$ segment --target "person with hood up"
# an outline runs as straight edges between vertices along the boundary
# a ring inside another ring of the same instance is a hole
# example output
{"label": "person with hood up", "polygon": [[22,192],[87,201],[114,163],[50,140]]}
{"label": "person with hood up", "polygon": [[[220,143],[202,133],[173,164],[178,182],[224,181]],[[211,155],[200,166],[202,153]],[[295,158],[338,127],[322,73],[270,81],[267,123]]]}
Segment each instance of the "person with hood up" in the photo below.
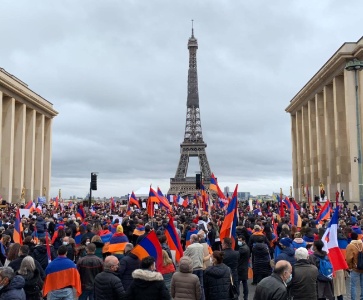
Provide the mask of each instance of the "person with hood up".
{"label": "person with hood up", "polygon": [[190,257],[185,256],[180,259],[179,272],[174,273],[171,280],[171,295],[174,300],[199,300],[201,296],[201,289],[199,279],[196,275],[192,273],[193,269],[193,265],[192,261]]}
{"label": "person with hood up", "polygon": [[[37,218],[36,225],[36,233],[39,239],[40,238],[45,237],[47,226],[45,221],[42,216],[38,216]],[[34,235],[34,232],[33,233]]]}
{"label": "person with hood up", "polygon": [[3,286],[3,287],[0,294],[0,300],[26,300],[26,296],[24,291],[23,288],[25,284],[25,280],[22,276],[18,275],[16,275],[11,267],[1,267],[0,270],[0,285]]}
{"label": "person with hood up", "polygon": [[151,255],[142,259],[141,264],[141,269],[137,269],[132,273],[133,281],[130,286],[126,293],[126,298],[129,300],[169,300],[170,296],[169,292],[164,282],[162,274],[156,271],[155,260]]}
{"label": "person with hood up", "polygon": [[205,271],[204,278],[204,291],[206,300],[210,300],[231,299],[229,291],[231,280],[231,272],[230,268],[223,263],[224,252],[218,251],[214,251],[212,256],[212,260],[213,266],[208,267]]}
{"label": "person with hood up", "polygon": [[133,280],[132,276],[132,272],[140,267],[140,261],[138,257],[130,251],[134,248],[134,247],[132,243],[128,243],[125,247],[125,253],[124,257],[120,260],[120,265],[118,273],[118,275],[121,280],[123,286],[125,290],[127,290],[131,284]]}
{"label": "person with hood up", "polygon": [[252,262],[253,276],[253,280],[252,285],[255,285],[259,283],[263,278],[268,277],[271,273],[271,267],[270,263],[271,259],[268,246],[263,242],[259,241],[253,246],[252,251]]}
{"label": "person with hood up", "polygon": [[[47,253],[46,240],[45,238],[40,238],[39,240],[39,244],[34,248],[33,255],[32,255],[35,260],[38,261],[44,271],[48,265],[49,261]],[[51,259],[52,261],[55,257],[56,258],[57,255],[52,245],[50,245]]]}
{"label": "person with hood up", "polygon": [[281,251],[279,255],[275,258],[275,263],[276,263],[281,260],[285,260],[289,262],[292,266],[294,265],[296,261],[295,256],[295,252],[291,245],[292,240],[289,238],[285,237],[285,238],[280,239],[279,244]]}

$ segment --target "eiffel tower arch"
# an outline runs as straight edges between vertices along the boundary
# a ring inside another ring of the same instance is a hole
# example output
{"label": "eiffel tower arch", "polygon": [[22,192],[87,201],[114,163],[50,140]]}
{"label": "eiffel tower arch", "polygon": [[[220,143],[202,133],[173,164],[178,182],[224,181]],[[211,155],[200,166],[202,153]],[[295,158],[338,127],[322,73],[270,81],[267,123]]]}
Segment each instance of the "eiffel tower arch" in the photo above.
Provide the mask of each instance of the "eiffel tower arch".
{"label": "eiffel tower arch", "polygon": [[200,114],[197,70],[197,57],[196,55],[198,47],[197,39],[194,36],[194,30],[192,27],[192,34],[188,41],[189,59],[188,83],[187,107],[185,133],[183,142],[180,145],[180,157],[177,169],[174,178],[170,178],[170,188],[167,194],[180,194],[181,196],[192,195],[197,192],[196,187],[196,177],[187,177],[188,166],[190,157],[198,157],[200,170],[203,177],[205,189],[208,189],[210,181],[211,173],[207,157],[206,150],[207,144],[204,142],[203,137]]}

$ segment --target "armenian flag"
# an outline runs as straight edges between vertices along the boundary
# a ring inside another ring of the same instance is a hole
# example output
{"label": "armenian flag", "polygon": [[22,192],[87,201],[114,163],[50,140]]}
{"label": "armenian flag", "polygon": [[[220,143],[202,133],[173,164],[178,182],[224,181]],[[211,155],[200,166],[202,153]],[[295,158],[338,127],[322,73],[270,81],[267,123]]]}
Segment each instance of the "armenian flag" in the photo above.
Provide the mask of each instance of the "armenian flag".
{"label": "armenian flag", "polygon": [[33,206],[33,201],[32,200],[28,200],[30,201],[25,205],[25,209],[31,209]]}
{"label": "armenian flag", "polygon": [[74,287],[77,292],[77,296],[80,296],[82,292],[81,287],[81,282],[79,273],[76,266],[71,260],[66,257],[57,257],[52,263],[48,265],[45,271],[46,275],[43,288],[43,296],[45,297],[50,291],[57,290],[70,286]]}
{"label": "armenian flag", "polygon": [[220,240],[223,241],[223,239],[227,237],[232,238],[232,249],[234,249],[236,240],[236,228],[238,220],[237,215],[237,209],[238,211],[237,204],[237,194],[238,184],[237,184],[233,193],[232,198],[228,205],[224,221],[221,228],[220,235]]}
{"label": "armenian flag", "polygon": [[86,214],[82,205],[81,204],[77,210],[76,217],[82,218],[80,219],[83,221],[86,215]]}
{"label": "armenian flag", "polygon": [[156,267],[157,271],[160,271],[162,267],[162,249],[159,241],[156,235],[155,231],[152,231],[144,237],[131,251],[134,255],[135,255],[141,260],[146,257],[150,256],[154,257],[154,258],[156,262]]}
{"label": "armenian flag", "polygon": [[[129,241],[127,237],[123,232],[118,232],[118,231],[114,234],[113,234],[109,242],[108,251],[108,252],[118,254],[123,254],[126,244],[130,242]],[[122,227],[122,225],[118,225],[117,230],[120,228],[118,227]]]}
{"label": "armenian flag", "polygon": [[21,210],[17,209],[15,221],[14,228],[13,237],[14,243],[18,243],[22,245],[22,234],[23,228],[22,230],[22,225],[20,217],[20,211]]}
{"label": "armenian flag", "polygon": [[293,225],[298,226],[296,227],[301,228],[302,221],[300,216],[297,211],[294,205],[292,205],[294,204],[290,205],[290,223]]}
{"label": "armenian flag", "polygon": [[212,172],[210,180],[210,184],[209,189],[214,191],[218,194],[218,198],[222,199],[226,199],[225,195],[224,195],[219,186],[216,178],[215,177],[215,176]]}
{"label": "armenian flag", "polygon": [[134,193],[134,191],[132,191],[129,201],[129,203],[130,207],[132,205],[136,205],[140,210],[140,206],[139,202],[136,197]]}
{"label": "armenian flag", "polygon": [[159,201],[160,205],[166,207],[166,209],[167,209],[171,210],[172,208],[172,207],[167,199],[163,194],[159,187],[157,189],[157,194],[159,198]]}
{"label": "armenian flag", "polygon": [[330,206],[330,202],[331,201],[327,200],[323,207],[321,209],[316,219],[316,224],[321,223],[322,221],[330,218],[331,207]]}
{"label": "armenian flag", "polygon": [[180,259],[183,255],[183,251],[178,234],[177,234],[173,221],[174,221],[172,217],[169,217],[169,222],[165,229],[164,233],[167,239],[169,248],[175,251],[175,259],[178,264],[180,260]]}

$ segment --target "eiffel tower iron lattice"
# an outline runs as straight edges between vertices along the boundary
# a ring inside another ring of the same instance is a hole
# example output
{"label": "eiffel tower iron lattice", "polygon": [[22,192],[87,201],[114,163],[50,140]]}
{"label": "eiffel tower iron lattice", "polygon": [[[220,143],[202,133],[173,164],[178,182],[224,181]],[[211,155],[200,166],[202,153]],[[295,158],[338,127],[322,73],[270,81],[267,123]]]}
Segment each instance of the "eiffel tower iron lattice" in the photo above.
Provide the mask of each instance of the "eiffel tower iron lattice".
{"label": "eiffel tower iron lattice", "polygon": [[180,144],[181,150],[180,158],[175,177],[170,179],[170,188],[167,194],[180,194],[181,196],[192,195],[197,192],[196,187],[196,177],[187,177],[188,166],[190,157],[198,157],[200,170],[203,178],[206,189],[209,187],[211,172],[207,158],[206,151],[207,144],[204,142],[203,137],[200,115],[197,71],[197,55],[198,44],[197,40],[194,36],[194,30],[192,27],[192,34],[188,41],[189,59],[188,82],[187,108],[184,141]]}

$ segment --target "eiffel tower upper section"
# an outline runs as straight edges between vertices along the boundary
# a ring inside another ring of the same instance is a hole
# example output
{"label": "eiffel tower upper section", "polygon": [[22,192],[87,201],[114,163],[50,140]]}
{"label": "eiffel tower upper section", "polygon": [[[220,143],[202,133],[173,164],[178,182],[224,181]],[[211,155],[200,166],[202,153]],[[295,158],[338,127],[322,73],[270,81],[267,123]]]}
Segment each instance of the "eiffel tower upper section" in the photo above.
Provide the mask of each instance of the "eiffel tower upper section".
{"label": "eiffel tower upper section", "polygon": [[184,140],[180,145],[181,154],[175,177],[170,179],[170,185],[169,194],[193,195],[196,191],[196,181],[195,177],[187,177],[188,166],[190,157],[198,157],[200,169],[204,179],[204,183],[207,189],[209,185],[211,173],[205,149],[208,145],[203,141],[203,137],[200,114],[198,84],[197,67],[197,54],[198,44],[197,40],[194,36],[194,30],[192,27],[192,34],[188,41],[189,58],[188,81],[187,109],[186,118],[186,122]]}

